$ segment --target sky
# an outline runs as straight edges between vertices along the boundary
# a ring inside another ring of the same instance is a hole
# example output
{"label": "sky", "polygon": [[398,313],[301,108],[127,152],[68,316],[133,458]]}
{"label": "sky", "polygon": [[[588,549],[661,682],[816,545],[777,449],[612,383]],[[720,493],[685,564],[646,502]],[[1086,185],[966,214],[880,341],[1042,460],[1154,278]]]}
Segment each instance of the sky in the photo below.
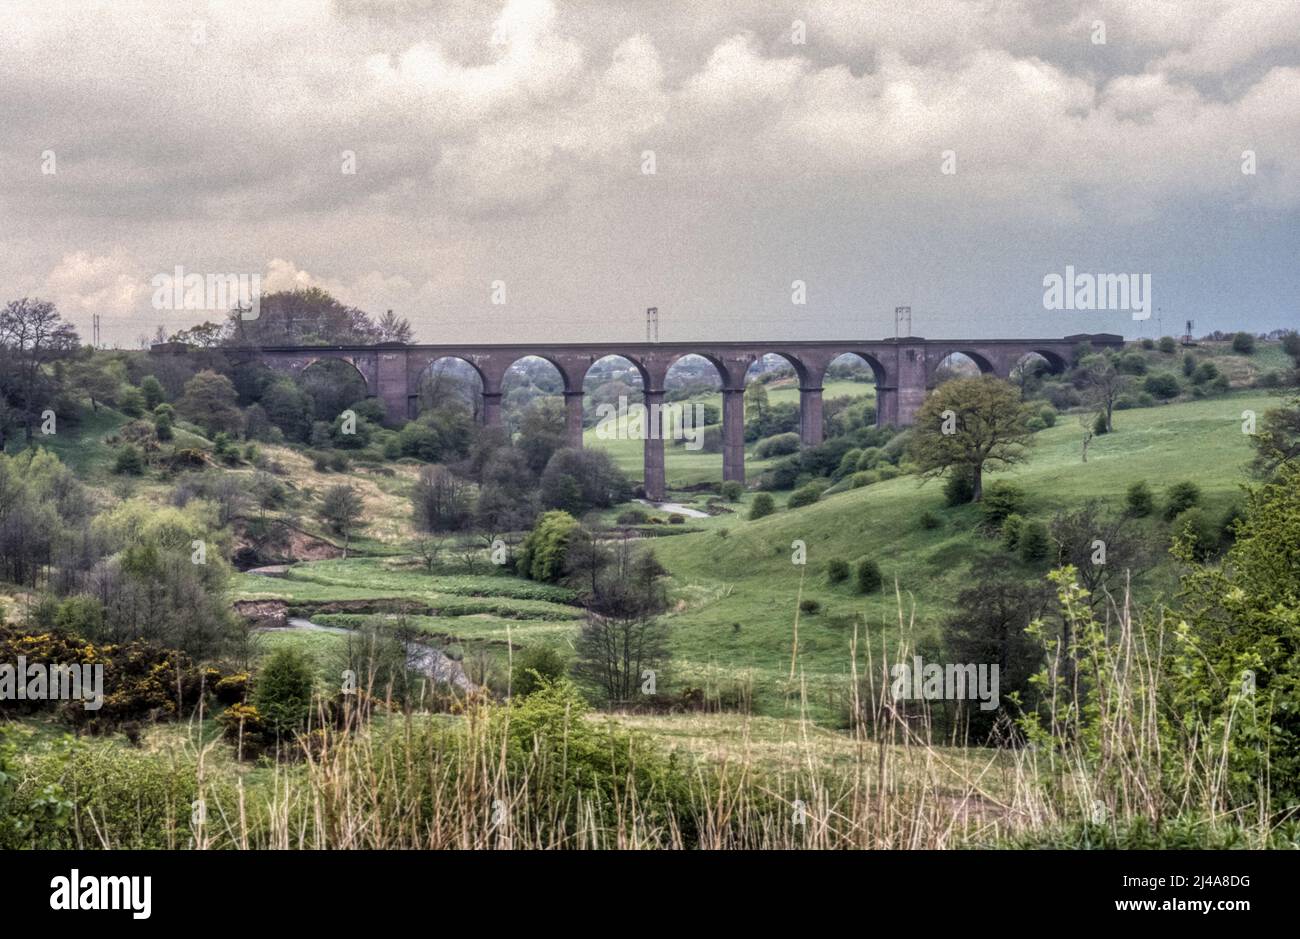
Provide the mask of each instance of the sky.
{"label": "sky", "polygon": [[[104,345],[137,346],[139,338],[219,317],[218,311],[172,309],[155,288],[162,273],[255,277],[261,292],[315,285],[366,311],[407,316],[421,342],[642,340],[647,306],[659,308],[659,340],[893,337],[896,306],[911,306],[911,334],[933,338],[1036,337],[1112,331],[1131,337],[1180,333],[1191,318],[1197,331],[1300,327],[1300,0],[985,0],[682,2],[651,0],[225,0],[5,0],[0,6],[0,299],[48,298],[89,337],[92,314],[100,314]],[[1150,277],[1151,318],[1120,309],[1049,309],[1044,279],[1074,273]]]}

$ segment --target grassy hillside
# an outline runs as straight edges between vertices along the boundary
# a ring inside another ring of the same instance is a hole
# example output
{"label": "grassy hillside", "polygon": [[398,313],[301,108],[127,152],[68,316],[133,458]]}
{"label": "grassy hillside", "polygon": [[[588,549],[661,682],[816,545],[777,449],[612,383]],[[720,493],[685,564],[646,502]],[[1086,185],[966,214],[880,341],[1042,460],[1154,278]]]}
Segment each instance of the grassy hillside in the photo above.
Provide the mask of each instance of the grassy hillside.
{"label": "grassy hillside", "polygon": [[[657,541],[655,551],[673,575],[682,603],[674,614],[676,666],[682,678],[729,676],[751,682],[760,710],[780,706],[790,668],[798,596],[820,600],[821,611],[800,617],[798,666],[813,689],[813,704],[830,710],[838,700],[830,689],[848,674],[848,648],[856,617],[877,643],[896,634],[900,613],[892,587],[896,580],[907,615],[920,631],[933,631],[960,591],[978,579],[982,560],[1007,556],[996,541],[978,533],[978,507],[946,508],[940,483],[919,484],[915,477],[904,477],[825,497],[820,503],[750,522],[735,514],[691,522],[707,531]],[[1081,429],[1071,419],[1035,435],[1036,445],[1028,464],[990,478],[1013,478],[1028,493],[1027,515],[1046,521],[1057,510],[1101,496],[1117,510],[1130,483],[1145,479],[1159,498],[1170,484],[1190,479],[1202,488],[1204,504],[1217,516],[1236,499],[1252,450],[1241,428],[1243,410],[1263,412],[1279,403],[1275,396],[1242,392],[1213,399],[1117,413],[1115,433],[1093,439],[1087,464],[1080,462]],[[857,594],[852,584],[827,585],[825,563],[834,558],[876,558],[884,573],[888,590],[870,598]],[[1145,578],[1145,594],[1168,587],[1168,563]],[[795,539],[807,544],[807,565],[801,568],[790,562]],[[1011,561],[1026,578],[1045,572],[1048,567]],[[940,528],[925,530],[919,520],[927,510],[942,519]],[[1162,522],[1145,520],[1154,537],[1164,537]]]}

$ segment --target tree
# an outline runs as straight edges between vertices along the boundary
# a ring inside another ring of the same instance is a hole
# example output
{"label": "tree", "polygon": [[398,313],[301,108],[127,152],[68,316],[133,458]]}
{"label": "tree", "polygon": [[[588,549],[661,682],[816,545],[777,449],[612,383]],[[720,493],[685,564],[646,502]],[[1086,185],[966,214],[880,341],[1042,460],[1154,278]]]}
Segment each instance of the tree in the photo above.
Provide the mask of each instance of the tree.
{"label": "tree", "polygon": [[516,566],[517,571],[524,576],[540,582],[557,582],[565,575],[567,555],[570,543],[578,528],[576,520],[564,511],[551,511],[543,514],[520,546]]}
{"label": "tree", "polygon": [[291,735],[305,726],[310,715],[314,685],[314,678],[311,664],[302,652],[286,646],[275,651],[257,675],[254,687],[253,703],[266,725],[277,737]]}
{"label": "tree", "polygon": [[396,316],[392,310],[388,310],[377,322],[378,342],[390,342],[411,343],[413,336],[413,331],[411,325],[407,319]]}
{"label": "tree", "polygon": [[1089,500],[1079,509],[1058,511],[1049,525],[1048,534],[1054,548],[1056,567],[1073,566],[1077,574],[1077,582],[1089,592],[1089,601],[1094,606],[1103,601],[1107,593],[1119,595],[1127,583],[1126,577],[1139,577],[1149,566],[1152,559],[1146,543],[1133,529],[1130,515],[1108,516],[1099,500]]}
{"label": "tree", "polygon": [[1247,332],[1238,332],[1233,336],[1232,345],[1232,349],[1236,352],[1246,355],[1253,355],[1256,348],[1255,336]]}
{"label": "tree", "polygon": [[980,502],[983,492],[983,473],[985,469],[1014,465],[1027,459],[1026,449],[1033,436],[1028,424],[1029,411],[1020,401],[1016,391],[1010,384],[988,375],[953,379],[939,386],[919,409],[909,454],[926,479],[950,472],[968,474],[971,482],[971,502]]}
{"label": "tree", "polygon": [[185,383],[183,395],[177,405],[177,411],[185,418],[202,427],[211,437],[221,432],[237,433],[242,429],[243,418],[238,406],[238,397],[232,382],[226,376],[211,370],[202,370]]}
{"label": "tree", "polygon": [[139,388],[144,396],[147,409],[152,411],[166,400],[165,391],[162,385],[154,375],[146,375],[140,381]]}
{"label": "tree", "polygon": [[[1000,573],[990,577],[987,571],[980,571],[972,586],[957,595],[957,612],[943,622],[942,633],[947,656],[953,663],[995,663],[999,671],[999,697],[1004,700],[1012,693],[1029,694],[1031,680],[1042,660],[1042,647],[1025,631],[1031,622],[1044,614],[1050,599],[1050,592],[1037,585],[1020,582]],[[993,728],[997,712],[972,708],[967,714],[971,733],[979,738],[987,735]]]}
{"label": "tree", "polygon": [[1187,632],[1170,667],[1182,690],[1173,708],[1186,726],[1195,726],[1189,719],[1198,715],[1218,740],[1231,733],[1232,746],[1222,745],[1228,768],[1227,783],[1244,802],[1259,798],[1260,779],[1271,780],[1271,796],[1276,805],[1294,805],[1300,797],[1300,712],[1293,705],[1300,682],[1300,600],[1295,589],[1300,573],[1300,468],[1285,464],[1274,478],[1248,491],[1244,515],[1236,527],[1236,538],[1222,564],[1195,563],[1191,544],[1176,549],[1191,568],[1183,580],[1175,621],[1185,622]]}
{"label": "tree", "polygon": [[595,508],[606,508],[626,500],[630,493],[630,486],[625,476],[605,450],[566,449],[557,450],[549,461],[540,478],[539,487],[542,505],[548,508],[559,508],[576,515]]}
{"label": "tree", "polygon": [[52,401],[57,391],[57,380],[47,372],[47,366],[73,352],[79,343],[75,328],[64,322],[54,303],[25,297],[8,303],[0,312],[0,393],[19,414],[28,443],[32,442],[41,411]]}
{"label": "tree", "polygon": [[352,533],[360,527],[364,511],[364,501],[359,491],[347,483],[341,483],[330,487],[323,493],[319,513],[320,518],[330,529],[344,538],[343,557],[346,559]]}
{"label": "tree", "polygon": [[439,464],[422,467],[413,493],[414,519],[417,529],[430,532],[452,532],[462,530],[471,517],[473,509],[469,485],[447,467]]}
{"label": "tree", "polygon": [[1095,353],[1086,356],[1080,361],[1077,375],[1083,383],[1087,398],[1104,416],[1104,425],[1106,433],[1113,432],[1113,414],[1115,402],[1128,386],[1129,378],[1117,371],[1113,357],[1105,353]]}
{"label": "tree", "polygon": [[537,487],[523,454],[509,446],[495,449],[483,465],[476,509],[477,524],[482,530],[494,532],[524,530],[532,525],[537,511]]}
{"label": "tree", "polygon": [[87,349],[90,354],[79,358],[70,365],[67,374],[72,387],[86,396],[91,403],[92,411],[97,412],[101,403],[112,405],[116,400],[122,383],[122,378],[112,370],[106,356]]}
{"label": "tree", "polygon": [[661,581],[666,573],[651,551],[636,549],[632,540],[625,538],[617,543],[598,566],[591,589],[585,591],[584,600],[588,613],[575,645],[574,675],[601,696],[608,706],[629,702],[652,680],[656,686],[661,678],[657,673],[668,659],[669,626],[659,615],[667,606],[667,597]]}
{"label": "tree", "polygon": [[1300,397],[1293,397],[1281,407],[1266,412],[1260,420],[1260,427],[1251,441],[1257,452],[1252,464],[1252,470],[1258,475],[1266,477],[1274,474],[1282,466],[1294,463],[1300,456]]}
{"label": "tree", "polygon": [[524,456],[533,474],[539,477],[555,452],[565,447],[567,443],[566,416],[563,405],[553,398],[534,401],[526,408],[521,420],[517,446]]}

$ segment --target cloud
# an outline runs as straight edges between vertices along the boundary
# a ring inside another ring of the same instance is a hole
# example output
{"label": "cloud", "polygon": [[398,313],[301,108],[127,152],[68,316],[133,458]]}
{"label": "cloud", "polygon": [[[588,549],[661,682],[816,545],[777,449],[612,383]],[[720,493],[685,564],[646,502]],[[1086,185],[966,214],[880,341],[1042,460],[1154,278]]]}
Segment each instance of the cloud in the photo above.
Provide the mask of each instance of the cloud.
{"label": "cloud", "polygon": [[135,314],[142,303],[147,301],[146,281],[138,264],[122,252],[104,256],[94,256],[84,251],[78,251],[64,256],[48,275],[44,284],[48,294],[66,313],[79,314],[99,313],[104,315],[122,317]]}

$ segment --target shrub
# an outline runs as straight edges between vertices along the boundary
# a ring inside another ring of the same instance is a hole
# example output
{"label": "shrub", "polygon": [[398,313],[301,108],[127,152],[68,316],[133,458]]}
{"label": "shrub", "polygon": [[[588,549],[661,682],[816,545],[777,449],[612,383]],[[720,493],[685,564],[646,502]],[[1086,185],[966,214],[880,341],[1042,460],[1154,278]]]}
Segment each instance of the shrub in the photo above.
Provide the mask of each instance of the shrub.
{"label": "shrub", "polygon": [[749,520],[756,520],[772,514],[775,510],[775,503],[773,497],[769,494],[765,492],[758,493],[751,504],[748,516]]}
{"label": "shrub", "polygon": [[1046,526],[1040,521],[1028,520],[1020,528],[1018,549],[1022,560],[1028,563],[1040,561],[1047,557],[1049,549],[1049,540]]}
{"label": "shrub", "polygon": [[1150,338],[1144,338],[1140,340],[1141,348],[1148,351],[1154,350],[1156,346],[1155,341]]}
{"label": "shrub", "polygon": [[1164,517],[1166,521],[1172,521],[1186,510],[1199,503],[1201,494],[1199,488],[1194,482],[1184,481],[1171,486],[1166,495],[1166,501],[1164,509]]}
{"label": "shrub", "polygon": [[782,456],[797,453],[800,447],[800,436],[796,433],[791,432],[771,436],[759,441],[755,448],[755,457],[762,459],[775,456]]}
{"label": "shrub", "polygon": [[1002,544],[1007,551],[1014,552],[1018,551],[1021,535],[1025,521],[1022,515],[1012,514],[1005,518],[1002,525]]}
{"label": "shrub", "polygon": [[1184,354],[1182,362],[1182,369],[1184,376],[1190,377],[1195,371],[1197,363],[1195,357],[1190,351]]}
{"label": "shrub", "polygon": [[850,567],[847,561],[841,558],[832,558],[827,562],[826,573],[827,581],[832,584],[839,584],[844,582],[850,577]]}
{"label": "shrub", "polygon": [[861,450],[857,466],[857,471],[864,471],[874,469],[881,460],[883,452],[880,447],[867,447]]}
{"label": "shrub", "polygon": [[857,585],[859,592],[870,594],[879,592],[883,583],[883,578],[878,564],[873,560],[868,558],[859,562],[857,570]]}
{"label": "shrub", "polygon": [[1246,355],[1253,355],[1256,349],[1256,342],[1255,338],[1252,334],[1245,332],[1237,332],[1234,336],[1232,342],[1232,349],[1236,352]]}
{"label": "shrub", "polygon": [[1203,361],[1195,369],[1191,377],[1192,381],[1196,384],[1202,384],[1213,380],[1218,377],[1219,371],[1212,361]]}
{"label": "shrub", "polygon": [[1109,432],[1109,428],[1107,424],[1106,416],[1104,412],[1099,412],[1096,416],[1093,422],[1093,433],[1098,436],[1103,435]]}
{"label": "shrub", "polygon": [[119,451],[113,465],[113,473],[120,475],[133,475],[138,476],[143,474],[145,470],[145,462],[141,451],[133,445],[127,444]]}
{"label": "shrub", "polygon": [[1056,410],[1049,406],[1045,406],[1039,410],[1038,416],[1046,427],[1051,427],[1055,425],[1057,420],[1058,415]]}
{"label": "shrub", "polygon": [[672,525],[678,525],[685,524],[686,520],[685,516],[678,513],[671,513],[668,517],[668,523]]}
{"label": "shrub", "polygon": [[987,487],[982,503],[984,523],[990,530],[997,530],[1008,516],[1020,512],[1025,503],[1025,494],[1022,488],[1006,480],[997,480]]}
{"label": "shrub", "polygon": [[537,645],[525,649],[515,661],[511,675],[511,696],[519,698],[526,697],[562,677],[566,670],[565,660],[557,650],[547,645]]}
{"label": "shrub", "polygon": [[636,525],[647,524],[650,515],[645,511],[640,509],[630,509],[620,513],[616,520],[619,525]]}
{"label": "shrub", "polygon": [[722,483],[720,490],[722,498],[729,502],[736,502],[742,497],[744,490],[743,484],[735,480],[727,480]]}
{"label": "shrub", "polygon": [[1194,506],[1179,514],[1173,522],[1173,539],[1185,543],[1190,550],[1192,557],[1198,561],[1208,560],[1217,553],[1220,542],[1219,528],[1202,508]]}
{"label": "shrub", "polygon": [[937,515],[927,510],[920,517],[919,522],[922,529],[927,530],[933,530],[941,527],[942,521]]}
{"label": "shrub", "polygon": [[578,528],[576,520],[566,512],[556,510],[544,513],[520,546],[516,567],[521,574],[536,581],[551,583],[557,582],[564,574],[566,557],[571,539]]}
{"label": "shrub", "polygon": [[1180,386],[1176,377],[1168,372],[1149,375],[1146,379],[1143,386],[1145,391],[1157,398],[1166,399],[1177,397],[1180,392]]}
{"label": "shrub", "polygon": [[973,481],[967,472],[955,471],[948,478],[944,487],[944,494],[947,505],[953,507],[964,505],[969,503],[973,497],[974,491]]}
{"label": "shrub", "polygon": [[857,472],[851,478],[851,488],[861,488],[872,484],[880,480],[878,476],[875,472]]}
{"label": "shrub", "polygon": [[794,488],[798,481],[800,473],[800,467],[797,459],[788,458],[778,463],[765,473],[761,483],[762,488],[769,490],[785,490]]}
{"label": "shrub", "polygon": [[1169,336],[1165,336],[1160,338],[1157,344],[1159,351],[1165,354],[1172,354],[1176,351],[1177,345],[1175,339]]}
{"label": "shrub", "polygon": [[817,614],[821,610],[821,605],[818,600],[810,598],[805,598],[800,601],[799,606],[801,612],[813,615]]}
{"label": "shrub", "polygon": [[809,483],[792,493],[787,502],[787,507],[791,509],[803,507],[818,502],[824,487],[814,483]]}
{"label": "shrub", "polygon": [[1126,494],[1126,510],[1129,515],[1135,517],[1144,517],[1150,515],[1154,509],[1154,498],[1150,488],[1146,482],[1140,480],[1130,485]]}
{"label": "shrub", "polygon": [[311,663],[301,651],[287,646],[275,651],[257,675],[254,686],[253,705],[269,733],[281,736],[290,735],[304,726],[310,714],[314,681]]}

